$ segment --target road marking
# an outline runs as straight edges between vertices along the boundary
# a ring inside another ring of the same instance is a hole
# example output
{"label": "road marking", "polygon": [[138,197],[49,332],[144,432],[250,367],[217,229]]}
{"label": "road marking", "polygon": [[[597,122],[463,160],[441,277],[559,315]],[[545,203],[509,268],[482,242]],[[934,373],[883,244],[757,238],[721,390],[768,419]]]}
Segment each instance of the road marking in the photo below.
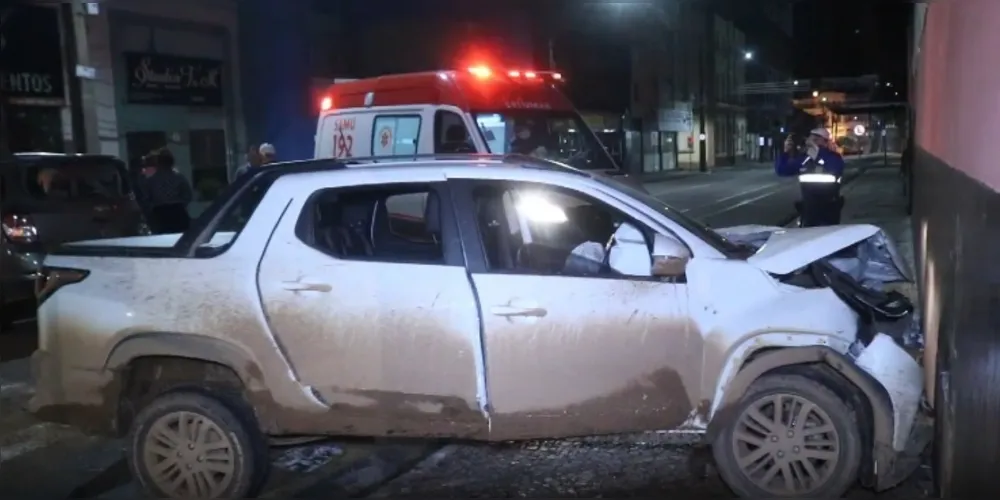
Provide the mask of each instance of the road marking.
{"label": "road marking", "polygon": [[79,431],[66,426],[46,422],[42,422],[20,430],[0,439],[0,464],[19,456],[50,445],[74,435],[80,435]]}
{"label": "road marking", "polygon": [[27,324],[36,321],[36,318],[32,317],[28,317],[30,318],[25,318],[17,320],[14,321],[9,324],[13,325],[18,326]]}
{"label": "road marking", "polygon": [[738,203],[710,213],[699,216],[702,220],[719,214],[731,211],[738,208],[777,194],[784,189],[780,188],[774,190]]}
{"label": "road marking", "polygon": [[[708,203],[682,209],[680,211],[684,213],[718,205],[724,202],[737,198],[773,188],[775,193],[783,187],[783,183],[778,182],[776,183],[772,183],[742,191],[738,193],[714,200]],[[728,211],[729,208],[722,210],[722,212]],[[712,212],[716,214],[720,212]],[[741,206],[737,204],[736,206]]]}
{"label": "road marking", "polygon": [[24,395],[29,395],[34,393],[34,388],[31,384],[24,382],[5,382],[0,385],[0,396],[15,394]]}
{"label": "road marking", "polygon": [[7,461],[25,453],[41,448],[46,443],[36,440],[17,443],[10,445],[6,445],[0,448],[0,463]]}

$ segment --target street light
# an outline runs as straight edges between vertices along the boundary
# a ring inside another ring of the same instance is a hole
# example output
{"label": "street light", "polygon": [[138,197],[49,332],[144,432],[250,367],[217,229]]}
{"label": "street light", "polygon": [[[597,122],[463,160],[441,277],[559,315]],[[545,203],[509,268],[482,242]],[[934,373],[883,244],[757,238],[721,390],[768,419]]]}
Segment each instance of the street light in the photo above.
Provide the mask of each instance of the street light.
{"label": "street light", "polygon": [[819,92],[818,91],[814,91],[813,90],[812,95],[814,98],[819,96]]}
{"label": "street light", "polygon": [[793,83],[793,85],[799,85],[799,80],[794,80]]}
{"label": "street light", "polygon": [[752,60],[754,56],[753,52],[751,51],[746,51],[744,54],[744,59],[747,60]]}

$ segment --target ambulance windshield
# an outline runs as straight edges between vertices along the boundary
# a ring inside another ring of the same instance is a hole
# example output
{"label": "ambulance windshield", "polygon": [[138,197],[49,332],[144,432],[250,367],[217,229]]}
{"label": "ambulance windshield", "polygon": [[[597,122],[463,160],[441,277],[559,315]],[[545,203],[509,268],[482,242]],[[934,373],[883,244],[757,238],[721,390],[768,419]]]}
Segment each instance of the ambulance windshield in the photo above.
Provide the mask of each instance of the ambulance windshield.
{"label": "ambulance windshield", "polygon": [[608,153],[576,112],[530,109],[526,110],[506,110],[498,112],[478,112],[472,113],[491,154],[524,154],[557,161],[582,170],[614,170],[618,169]]}

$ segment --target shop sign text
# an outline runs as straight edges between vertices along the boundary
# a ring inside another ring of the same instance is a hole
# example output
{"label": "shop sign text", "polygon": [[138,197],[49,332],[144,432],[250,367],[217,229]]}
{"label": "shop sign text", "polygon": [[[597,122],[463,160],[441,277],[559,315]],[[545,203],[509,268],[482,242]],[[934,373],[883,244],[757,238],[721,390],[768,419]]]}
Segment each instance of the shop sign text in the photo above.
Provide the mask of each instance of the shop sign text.
{"label": "shop sign text", "polygon": [[128,77],[128,103],[198,106],[223,106],[223,87],[222,62],[217,60],[173,56],[158,54],[136,53],[125,53],[126,69]]}

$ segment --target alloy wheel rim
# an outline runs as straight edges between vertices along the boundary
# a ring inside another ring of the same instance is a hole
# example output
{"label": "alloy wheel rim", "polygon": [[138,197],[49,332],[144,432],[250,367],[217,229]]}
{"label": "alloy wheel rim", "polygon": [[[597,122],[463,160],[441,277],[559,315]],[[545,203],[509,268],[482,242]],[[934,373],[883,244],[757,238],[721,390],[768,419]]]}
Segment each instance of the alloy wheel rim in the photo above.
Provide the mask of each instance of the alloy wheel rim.
{"label": "alloy wheel rim", "polygon": [[193,412],[179,411],[162,416],[151,425],[143,444],[143,462],[152,482],[163,492],[173,498],[216,498],[222,495],[232,483],[236,470],[236,447],[230,437],[211,419]]}
{"label": "alloy wheel rim", "polygon": [[840,460],[840,444],[838,431],[828,413],[814,403],[800,396],[788,394],[776,394],[759,399],[744,410],[737,421],[732,440],[733,451],[742,474],[760,488],[777,496],[798,496],[814,491],[830,479]]}

